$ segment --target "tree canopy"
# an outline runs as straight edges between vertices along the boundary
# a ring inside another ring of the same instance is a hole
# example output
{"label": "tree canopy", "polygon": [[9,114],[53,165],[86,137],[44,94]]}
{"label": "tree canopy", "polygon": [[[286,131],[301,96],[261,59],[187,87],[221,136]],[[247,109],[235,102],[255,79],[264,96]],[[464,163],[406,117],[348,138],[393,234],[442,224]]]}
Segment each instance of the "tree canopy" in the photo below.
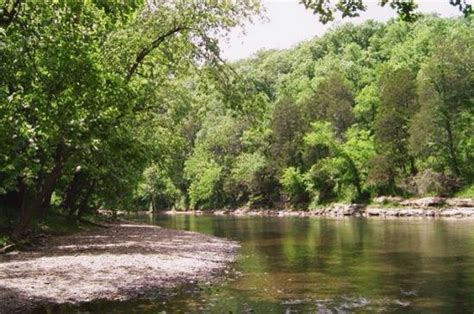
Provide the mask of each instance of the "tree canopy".
{"label": "tree canopy", "polygon": [[[340,14],[342,18],[359,16],[361,11],[365,11],[367,7],[364,0],[353,0],[349,1],[339,0],[299,0],[306,8],[311,10],[314,14],[318,16],[320,21],[324,24],[334,20],[336,14]],[[396,11],[401,20],[409,22],[415,21],[421,14],[415,10],[418,8],[416,0],[380,0],[379,5],[383,7],[388,5],[392,9]],[[467,0],[446,0],[451,5],[459,9],[465,17],[467,17],[473,14],[473,5]]]}

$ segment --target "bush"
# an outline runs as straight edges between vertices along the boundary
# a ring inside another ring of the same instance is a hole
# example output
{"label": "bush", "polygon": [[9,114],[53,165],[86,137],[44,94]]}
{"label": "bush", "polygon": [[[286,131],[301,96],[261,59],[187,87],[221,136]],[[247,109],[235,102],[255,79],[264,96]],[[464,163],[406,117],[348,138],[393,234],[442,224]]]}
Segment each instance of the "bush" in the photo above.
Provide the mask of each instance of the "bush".
{"label": "bush", "polygon": [[221,178],[222,167],[219,166],[214,163],[209,163],[207,168],[202,169],[201,173],[197,179],[191,182],[189,189],[190,207],[193,209],[201,208],[199,209],[210,209],[214,208],[219,207],[218,192],[218,185]]}
{"label": "bush", "polygon": [[414,177],[414,181],[416,186],[417,194],[421,195],[444,196],[450,196],[454,194],[460,187],[460,180],[456,177],[452,175],[448,175],[440,172],[437,172],[431,169],[427,169],[420,172]]}
{"label": "bush", "polygon": [[9,237],[8,237],[4,235],[0,235],[0,248],[5,246],[11,242]]}
{"label": "bush", "polygon": [[474,198],[474,185],[468,185],[463,188],[458,192],[456,193],[456,197]]}
{"label": "bush", "polygon": [[283,187],[284,192],[286,193],[289,198],[290,202],[294,205],[304,202],[307,202],[309,198],[306,189],[306,185],[305,178],[297,168],[289,167],[285,169],[280,181]]}

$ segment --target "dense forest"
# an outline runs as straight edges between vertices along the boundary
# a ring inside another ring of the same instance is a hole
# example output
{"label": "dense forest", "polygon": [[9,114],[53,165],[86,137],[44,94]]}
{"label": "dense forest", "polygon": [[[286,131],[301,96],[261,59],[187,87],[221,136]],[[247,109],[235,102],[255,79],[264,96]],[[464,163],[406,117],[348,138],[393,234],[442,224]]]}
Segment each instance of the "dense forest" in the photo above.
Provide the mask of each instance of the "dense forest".
{"label": "dense forest", "polygon": [[258,4],[243,1],[215,3],[187,1],[149,3],[144,8],[138,4],[110,4],[106,1],[88,1],[66,4],[54,1],[16,6],[14,0],[0,21],[0,201],[2,221],[17,222],[14,234],[18,236],[34,221],[41,220],[53,209],[76,219],[92,209],[213,209],[242,207],[312,209],[331,202],[368,202],[377,195],[398,195],[403,196],[473,194],[474,160],[474,23],[472,17],[452,19],[424,16],[408,22],[396,18],[385,24],[371,21],[359,25],[343,24],[318,37],[287,50],[260,51],[254,57],[226,65],[220,57],[217,37],[259,12]]}
{"label": "dense forest", "polygon": [[[308,209],[333,201],[366,202],[376,195],[451,195],[472,184],[474,155],[474,82],[473,19],[443,19],[427,16],[413,23],[394,21],[387,23],[367,22],[361,25],[346,24],[333,29],[322,37],[302,43],[293,49],[282,51],[260,51],[255,57],[230,64],[235,72],[227,81],[216,81],[206,76],[186,77],[176,82],[180,92],[172,95],[174,103],[165,105],[160,116],[170,124],[161,140],[167,151],[147,167],[136,192],[140,199],[156,208],[205,209],[242,206],[259,207],[281,206]],[[178,102],[182,116],[176,117],[176,94],[187,99]]]}

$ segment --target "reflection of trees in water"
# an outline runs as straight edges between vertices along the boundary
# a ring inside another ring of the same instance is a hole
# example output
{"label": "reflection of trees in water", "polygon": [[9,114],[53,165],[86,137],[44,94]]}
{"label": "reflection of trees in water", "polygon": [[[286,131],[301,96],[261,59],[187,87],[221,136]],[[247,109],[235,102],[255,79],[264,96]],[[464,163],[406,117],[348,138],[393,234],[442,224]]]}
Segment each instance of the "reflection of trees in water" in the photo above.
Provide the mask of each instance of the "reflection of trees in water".
{"label": "reflection of trees in water", "polygon": [[[419,219],[357,219],[249,217],[186,216],[166,217],[166,223],[175,228],[193,230],[241,241],[242,246],[236,268],[242,275],[220,292],[219,297],[229,299],[225,305],[237,312],[246,311],[246,306],[256,311],[282,311],[288,307],[302,309],[311,304],[311,310],[316,310],[316,300],[330,300],[322,305],[331,306],[339,304],[339,299],[361,297],[368,299],[374,308],[397,309],[403,308],[428,311],[441,311],[459,312],[472,308],[474,301],[474,293],[470,288],[474,283],[473,253],[474,235],[471,221],[458,221]],[[217,309],[224,305],[216,301]]]}

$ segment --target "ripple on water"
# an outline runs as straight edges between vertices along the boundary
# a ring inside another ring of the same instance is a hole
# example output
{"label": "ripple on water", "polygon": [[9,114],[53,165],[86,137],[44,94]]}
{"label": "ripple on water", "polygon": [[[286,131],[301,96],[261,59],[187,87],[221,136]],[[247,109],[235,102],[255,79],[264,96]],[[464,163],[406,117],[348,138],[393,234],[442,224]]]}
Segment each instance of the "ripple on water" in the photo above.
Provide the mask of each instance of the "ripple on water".
{"label": "ripple on water", "polygon": [[382,310],[406,308],[412,304],[409,301],[397,299],[388,299],[370,300],[365,297],[359,296],[351,296],[343,295],[333,298],[312,300],[310,299],[288,299],[281,302],[282,305],[287,306],[287,310],[291,310],[297,308],[302,308],[315,310],[319,313],[350,313],[354,311],[361,310],[378,311]]}

